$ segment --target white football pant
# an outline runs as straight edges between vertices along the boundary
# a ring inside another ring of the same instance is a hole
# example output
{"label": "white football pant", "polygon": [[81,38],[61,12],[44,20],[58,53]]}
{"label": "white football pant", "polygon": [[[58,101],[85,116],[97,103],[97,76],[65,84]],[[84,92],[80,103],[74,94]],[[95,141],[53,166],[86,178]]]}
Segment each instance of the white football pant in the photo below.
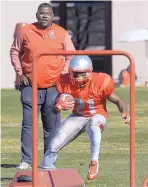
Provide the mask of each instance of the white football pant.
{"label": "white football pant", "polygon": [[82,133],[86,131],[88,133],[90,141],[91,153],[91,160],[96,161],[98,162],[100,149],[101,139],[101,134],[102,130],[106,127],[106,120],[104,116],[97,114],[92,117],[88,117],[76,116],[73,114],[67,118],[60,124],[56,127],[54,136],[53,137],[51,141],[50,140],[49,148],[46,152],[42,163],[42,168],[46,169],[47,168],[55,168],[54,163],[55,163],[57,159],[58,151],[64,147],[67,144],[73,140],[77,137]]}

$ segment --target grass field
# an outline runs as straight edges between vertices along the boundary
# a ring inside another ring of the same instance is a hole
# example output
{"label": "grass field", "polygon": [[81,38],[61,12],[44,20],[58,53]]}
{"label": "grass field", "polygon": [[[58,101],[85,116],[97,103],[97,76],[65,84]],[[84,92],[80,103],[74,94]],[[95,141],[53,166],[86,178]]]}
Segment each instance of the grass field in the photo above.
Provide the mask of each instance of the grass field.
{"label": "grass field", "polygon": [[[117,109],[114,105],[108,103],[109,117],[108,126],[103,134],[102,139],[102,144],[100,158],[100,163],[99,176],[96,180],[92,181],[88,181],[86,178],[88,166],[90,160],[89,155],[89,143],[87,135],[85,133],[76,140],[62,150],[59,154],[59,158],[57,162],[57,167],[72,167],[77,168],[81,176],[84,180],[87,187],[129,187],[129,145],[129,128],[126,126],[121,118]],[[2,109],[1,113],[2,127],[2,136],[1,149],[2,153],[1,160],[1,187],[8,186],[8,185],[16,173],[17,171],[16,166],[20,161],[20,145],[21,119],[22,115],[21,110],[21,105],[19,99],[19,92],[12,90],[2,90],[1,94],[1,103]],[[136,91],[136,108],[135,106],[136,114],[136,187],[140,187],[148,173],[148,89],[137,88]],[[43,151],[42,130],[41,123],[39,126],[39,166],[43,157]],[[118,88],[117,93],[129,104],[129,93],[128,89]],[[62,115],[64,119],[69,113],[64,113]]]}

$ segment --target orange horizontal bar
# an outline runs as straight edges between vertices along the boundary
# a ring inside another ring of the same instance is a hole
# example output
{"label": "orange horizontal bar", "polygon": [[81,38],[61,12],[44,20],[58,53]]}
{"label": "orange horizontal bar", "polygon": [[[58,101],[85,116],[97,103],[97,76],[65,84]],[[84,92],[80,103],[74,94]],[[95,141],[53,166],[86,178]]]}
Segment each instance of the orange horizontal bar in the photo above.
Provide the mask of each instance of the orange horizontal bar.
{"label": "orange horizontal bar", "polygon": [[[58,50],[60,51],[51,51],[48,47],[43,50],[42,52],[41,49],[40,49],[33,54],[33,61],[34,65],[37,60],[42,56],[49,55],[64,55],[62,56],[69,55],[94,55],[103,56],[120,55],[125,56],[129,59],[131,67],[130,86],[130,115],[131,119],[130,128],[130,187],[135,187],[135,66],[133,57],[128,52],[116,50],[86,50],[66,51]],[[37,131],[37,120],[36,122],[37,114],[37,99],[34,97],[37,97],[37,83],[35,66],[33,66],[33,114],[33,119],[34,117],[33,124],[33,152],[34,150],[33,159],[33,187],[37,187],[37,163],[38,159],[37,154],[37,140],[38,136]]]}
{"label": "orange horizontal bar", "polygon": [[35,57],[33,58],[39,58],[40,56],[47,55],[95,55],[102,56],[117,55],[121,55],[125,56],[129,58],[133,58],[132,57],[128,52],[116,50],[94,50],[96,51],[92,50],[84,50],[68,51],[60,50],[52,51],[47,48],[45,48],[44,51],[38,50],[35,52],[33,56]]}

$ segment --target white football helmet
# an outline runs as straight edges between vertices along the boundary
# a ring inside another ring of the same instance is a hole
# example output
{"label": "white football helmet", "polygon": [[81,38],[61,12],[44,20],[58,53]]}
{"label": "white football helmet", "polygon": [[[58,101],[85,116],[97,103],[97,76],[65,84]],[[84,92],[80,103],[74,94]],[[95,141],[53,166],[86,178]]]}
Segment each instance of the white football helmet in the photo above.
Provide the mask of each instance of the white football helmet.
{"label": "white football helmet", "polygon": [[86,55],[76,55],[78,56],[74,56],[71,60],[69,64],[69,72],[70,78],[73,84],[74,84],[78,87],[84,87],[89,81],[91,79],[92,73],[93,68],[91,59]]}

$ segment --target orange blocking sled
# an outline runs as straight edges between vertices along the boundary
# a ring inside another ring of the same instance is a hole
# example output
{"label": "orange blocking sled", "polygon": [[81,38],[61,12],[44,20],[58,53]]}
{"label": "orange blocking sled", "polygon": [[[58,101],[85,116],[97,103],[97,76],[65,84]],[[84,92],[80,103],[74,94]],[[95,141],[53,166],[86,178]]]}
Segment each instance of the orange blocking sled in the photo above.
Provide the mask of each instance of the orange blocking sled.
{"label": "orange blocking sled", "polygon": [[[64,168],[62,169],[46,170],[40,170],[38,173],[38,178],[37,176],[38,182],[38,186],[36,187],[83,187],[85,186],[84,182],[81,177],[79,173],[78,173],[76,169],[70,168]],[[11,182],[9,186],[10,187],[32,187],[32,182],[19,182],[17,181],[19,176],[23,175],[32,176],[32,171],[30,170],[26,171],[21,171],[17,172],[17,173]]]}

